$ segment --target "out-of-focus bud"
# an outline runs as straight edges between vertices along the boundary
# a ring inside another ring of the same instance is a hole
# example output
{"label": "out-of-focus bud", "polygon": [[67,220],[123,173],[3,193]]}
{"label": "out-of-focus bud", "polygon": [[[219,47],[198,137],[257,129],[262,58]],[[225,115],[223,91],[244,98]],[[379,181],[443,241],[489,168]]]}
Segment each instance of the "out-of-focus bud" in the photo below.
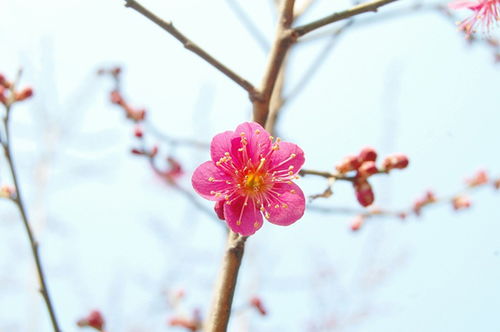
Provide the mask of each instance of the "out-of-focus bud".
{"label": "out-of-focus bud", "polygon": [[378,173],[378,169],[374,161],[366,161],[359,167],[358,171],[360,176],[366,178],[374,174]]}
{"label": "out-of-focus bud", "polygon": [[427,191],[424,197],[420,198],[415,201],[412,209],[415,214],[415,215],[420,216],[422,208],[427,205],[436,202],[437,200],[434,193],[431,191]]}
{"label": "out-of-focus bud", "polygon": [[254,308],[263,316],[267,315],[267,311],[260,297],[255,296],[253,297],[252,297],[250,301],[250,305]]}
{"label": "out-of-focus bud", "polygon": [[401,212],[396,215],[402,220],[405,220],[407,217],[407,213],[405,212]]}
{"label": "out-of-focus bud", "polygon": [[357,181],[353,184],[355,189],[356,197],[358,201],[362,206],[366,207],[370,205],[374,202],[374,194],[371,186],[368,182],[364,180],[359,180],[361,181]]}
{"label": "out-of-focus bud", "polygon": [[200,330],[201,330],[202,325],[202,321],[201,316],[198,310],[195,310],[193,314],[193,318],[187,318],[179,316],[172,317],[168,322],[168,326],[173,326],[182,327],[187,329],[193,332]]}
{"label": "out-of-focus bud", "polygon": [[166,158],[169,165],[169,168],[167,172],[166,171],[166,176],[170,177],[173,181],[174,180],[179,177],[184,173],[182,166],[179,161],[178,161],[174,158],[170,156]]}
{"label": "out-of-focus bud", "polygon": [[141,126],[137,125],[134,129],[134,136],[138,138],[142,138],[144,133],[143,134],[143,130]]}
{"label": "out-of-focus bud", "polygon": [[365,219],[366,218],[362,215],[358,215],[354,217],[350,224],[350,227],[352,231],[356,231],[360,230],[364,223]]}
{"label": "out-of-focus bud", "polygon": [[27,87],[22,90],[18,92],[15,93],[15,101],[23,101],[33,96],[33,90],[31,87]]}
{"label": "out-of-focus bud", "polygon": [[500,178],[498,179],[496,179],[493,183],[494,186],[496,190],[500,189]]}
{"label": "out-of-focus bud", "polygon": [[136,148],[132,148],[131,151],[132,154],[139,155],[143,155],[144,153],[144,151]]}
{"label": "out-of-focus bud", "polygon": [[118,76],[121,72],[122,71],[121,67],[117,66],[113,68],[110,71],[113,76]]}
{"label": "out-of-focus bud", "polygon": [[407,156],[402,154],[395,154],[389,156],[384,159],[383,163],[383,167],[385,171],[389,171],[392,169],[403,169],[407,167],[409,163],[409,160]]}
{"label": "out-of-focus bud", "polygon": [[150,152],[149,153],[150,157],[155,157],[158,153],[159,149],[157,145],[154,145]]}
{"label": "out-of-focus bud", "polygon": [[5,88],[5,83],[7,82],[5,77],[4,75],[0,73],[0,86],[4,86]]}
{"label": "out-of-focus bud", "polygon": [[6,88],[2,85],[0,85],[0,103],[5,104],[7,103],[7,98],[5,94]]}
{"label": "out-of-focus bud", "polygon": [[347,156],[336,166],[336,170],[340,173],[345,173],[350,171],[357,170],[360,165],[360,163],[358,157],[354,156]]}
{"label": "out-of-focus bud", "polygon": [[122,105],[124,105],[124,100],[120,92],[116,90],[113,90],[110,94],[110,99],[113,104]]}
{"label": "out-of-focus bud", "polygon": [[489,178],[486,171],[484,170],[479,170],[472,178],[466,179],[466,183],[468,186],[469,187],[476,187],[488,183],[489,179]]}
{"label": "out-of-focus bud", "polygon": [[145,109],[134,110],[130,109],[125,111],[127,111],[127,116],[133,120],[137,122],[142,121],[145,119],[146,111]]}
{"label": "out-of-focus bud", "polygon": [[100,311],[96,310],[92,310],[87,317],[80,319],[76,324],[80,327],[91,327],[99,331],[103,331],[105,322],[103,316]]}
{"label": "out-of-focus bud", "polygon": [[358,156],[360,163],[362,163],[368,161],[376,161],[377,157],[377,153],[374,148],[368,147],[366,147],[362,149]]}
{"label": "out-of-focus bud", "polygon": [[14,187],[8,185],[4,185],[0,187],[0,198],[13,198],[15,193],[16,192]]}
{"label": "out-of-focus bud", "polygon": [[471,202],[470,200],[467,196],[463,195],[460,195],[453,197],[452,201],[453,209],[457,211],[460,210],[469,208],[471,206]]}

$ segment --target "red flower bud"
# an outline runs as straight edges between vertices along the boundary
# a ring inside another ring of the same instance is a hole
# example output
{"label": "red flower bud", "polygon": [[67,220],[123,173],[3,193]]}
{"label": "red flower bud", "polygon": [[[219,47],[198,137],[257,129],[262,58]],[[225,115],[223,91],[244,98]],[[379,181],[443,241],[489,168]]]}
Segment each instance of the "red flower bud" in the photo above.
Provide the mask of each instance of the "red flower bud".
{"label": "red flower bud", "polygon": [[358,157],[354,156],[346,156],[341,162],[341,163],[336,166],[337,171],[340,173],[345,173],[359,168],[360,164]]}
{"label": "red flower bud", "polygon": [[142,150],[136,149],[138,148],[133,148],[132,150],[131,148],[131,153],[137,155],[143,155],[144,153],[144,151]]}
{"label": "red flower bud", "polygon": [[6,82],[6,79],[4,75],[0,73],[0,86],[4,86]]}
{"label": "red flower bud", "polygon": [[258,297],[253,297],[250,301],[250,305],[253,307],[263,316],[267,315],[267,311],[263,304],[261,299]]}
{"label": "red flower bud", "polygon": [[374,194],[371,186],[368,182],[363,180],[364,181],[356,181],[354,184],[356,195],[358,201],[362,206],[366,207],[370,205],[374,202]]}
{"label": "red flower bud", "polygon": [[366,161],[359,167],[358,171],[360,176],[365,178],[377,173],[378,173],[378,169],[374,161]]}
{"label": "red flower bud", "polygon": [[111,74],[114,76],[118,76],[121,72],[121,67],[117,67],[119,66],[112,68],[111,70]]}
{"label": "red flower bud", "polygon": [[140,126],[136,126],[134,129],[134,136],[138,138],[142,138],[143,136],[143,131],[141,127]]}
{"label": "red flower bud", "polygon": [[395,154],[385,158],[383,162],[383,167],[386,171],[390,171],[392,169],[403,169],[407,167],[409,163],[409,160],[407,156],[402,154]]}
{"label": "red flower bud", "polygon": [[90,314],[86,317],[81,319],[76,323],[80,327],[91,327],[99,331],[103,331],[104,325],[105,324],[104,319],[100,311],[96,310],[94,310],[90,312]]}
{"label": "red flower bud", "polygon": [[171,326],[176,326],[185,328],[193,332],[197,331],[200,327],[201,329],[200,323],[192,319],[189,319],[181,317],[174,317],[169,320],[168,325]]}
{"label": "red flower bud", "polygon": [[358,157],[360,162],[362,163],[366,161],[376,161],[377,157],[377,153],[373,148],[369,147],[365,147],[365,148],[361,150]]}
{"label": "red flower bud", "polygon": [[31,87],[27,87],[25,88],[19,92],[16,92],[15,95],[15,100],[18,101],[23,101],[33,96],[33,90]]}

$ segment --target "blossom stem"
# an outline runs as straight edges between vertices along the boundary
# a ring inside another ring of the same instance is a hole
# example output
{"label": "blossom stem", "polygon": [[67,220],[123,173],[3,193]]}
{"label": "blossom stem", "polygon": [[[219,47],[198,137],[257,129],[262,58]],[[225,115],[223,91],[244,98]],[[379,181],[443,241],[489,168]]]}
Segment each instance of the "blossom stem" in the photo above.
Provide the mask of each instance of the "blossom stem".
{"label": "blossom stem", "polygon": [[54,332],[61,332],[56,316],[55,311],[48,289],[45,275],[39,254],[39,246],[33,232],[27,216],[26,209],[23,202],[21,194],[21,190],[19,185],[16,171],[10,147],[9,119],[11,103],[7,103],[5,115],[4,119],[5,139],[2,144],[11,175],[15,191],[15,195],[11,200],[15,203],[20,213],[23,224],[31,246],[32,254],[34,258],[38,277],[40,286],[39,290],[45,302],[50,318],[53,329]]}
{"label": "blossom stem", "polygon": [[239,270],[244,252],[245,243],[247,238],[231,231],[229,231],[225,255],[215,290],[215,295],[213,301],[212,310],[208,318],[205,328],[206,332],[223,332],[227,330],[237,279]]}

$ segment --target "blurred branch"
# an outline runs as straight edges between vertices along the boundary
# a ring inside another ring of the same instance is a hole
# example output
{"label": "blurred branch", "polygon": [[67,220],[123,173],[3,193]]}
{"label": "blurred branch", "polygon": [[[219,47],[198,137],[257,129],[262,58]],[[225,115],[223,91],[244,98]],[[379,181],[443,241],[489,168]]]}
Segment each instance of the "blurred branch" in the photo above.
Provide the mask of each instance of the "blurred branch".
{"label": "blurred branch", "polygon": [[376,0],[371,2],[361,4],[353,7],[344,11],[334,13],[330,15],[320,19],[304,25],[297,27],[293,29],[297,37],[301,37],[310,32],[332,23],[364,13],[369,12],[377,12],[378,8],[398,0]]}
{"label": "blurred branch", "polygon": [[258,93],[251,83],[237,74],[212,56],[203,49],[189,39],[177,29],[176,29],[172,23],[163,20],[134,0],[125,0],[125,6],[135,10],[159,26],[184,45],[185,48],[196,54],[224,74],[247,91],[251,100],[254,100],[258,98]]}
{"label": "blurred branch", "polygon": [[[25,99],[19,99],[19,92],[15,90],[21,74],[20,70],[18,76],[14,83],[9,84],[9,96],[5,104],[5,115],[3,121],[5,136],[1,142],[8,165],[14,187],[15,193],[12,193],[10,199],[14,202],[18,209],[27,235],[29,240],[32,253],[35,263],[40,286],[39,290],[44,300],[49,313],[50,319],[54,332],[61,332],[56,316],[55,311],[49,292],[44,271],[39,254],[39,244],[35,237],[30,224],[22,197],[17,174],[13,159],[11,148],[11,141],[9,124],[11,108],[14,103]],[[31,96],[32,92],[30,92],[27,98]]]}
{"label": "blurred branch", "polygon": [[239,4],[237,0],[226,0],[226,2],[230,8],[235,14],[243,25],[261,48],[262,50],[267,51],[269,48],[269,44],[266,38],[260,31],[258,27],[252,20],[247,13]]}

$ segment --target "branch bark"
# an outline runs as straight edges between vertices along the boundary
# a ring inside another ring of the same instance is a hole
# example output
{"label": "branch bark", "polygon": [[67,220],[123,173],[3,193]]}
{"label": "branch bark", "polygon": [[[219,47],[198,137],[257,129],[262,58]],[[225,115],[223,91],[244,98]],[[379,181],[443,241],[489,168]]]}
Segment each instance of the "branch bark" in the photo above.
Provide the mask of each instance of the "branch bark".
{"label": "branch bark", "polygon": [[205,327],[205,331],[210,332],[226,332],[231,312],[232,303],[233,299],[239,271],[244,252],[245,243],[247,238],[231,231],[230,231],[228,235],[227,245],[222,267],[215,290],[215,296],[213,302],[212,309]]}
{"label": "branch bark", "polygon": [[243,88],[248,92],[251,101],[259,98],[259,94],[252,84],[219,61],[180,32],[172,23],[163,20],[134,0],[125,0],[125,6],[135,10],[162,28],[180,42],[182,43],[185,48],[194,53],[210,64]]}

